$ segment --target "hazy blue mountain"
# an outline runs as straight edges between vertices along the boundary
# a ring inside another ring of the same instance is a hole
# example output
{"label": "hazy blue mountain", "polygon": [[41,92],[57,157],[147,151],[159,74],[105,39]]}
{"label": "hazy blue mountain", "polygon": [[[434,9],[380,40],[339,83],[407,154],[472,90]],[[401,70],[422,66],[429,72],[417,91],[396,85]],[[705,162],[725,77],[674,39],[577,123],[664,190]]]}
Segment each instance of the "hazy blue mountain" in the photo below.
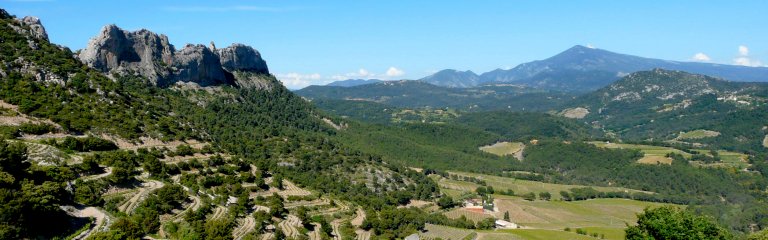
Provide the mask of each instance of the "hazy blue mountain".
{"label": "hazy blue mountain", "polygon": [[470,87],[477,86],[480,82],[480,77],[472,71],[459,71],[452,69],[447,69],[438,72],[432,75],[425,77],[419,80],[438,86],[453,87]]}
{"label": "hazy blue mountain", "polygon": [[348,80],[335,81],[325,85],[326,86],[327,86],[350,87],[369,84],[381,82],[384,80],[374,79],[346,79]]}
{"label": "hazy blue mountain", "polygon": [[624,76],[633,72],[660,68],[672,70],[677,70],[723,78],[733,81],[756,82],[768,82],[768,68],[762,67],[750,67],[709,63],[687,62],[672,61],[640,57],[612,52],[604,50],[577,45],[555,56],[542,60],[522,64],[512,69],[506,70],[499,69],[481,74],[480,83],[495,82],[504,82],[515,83],[538,88],[571,91],[590,91],[606,86]]}

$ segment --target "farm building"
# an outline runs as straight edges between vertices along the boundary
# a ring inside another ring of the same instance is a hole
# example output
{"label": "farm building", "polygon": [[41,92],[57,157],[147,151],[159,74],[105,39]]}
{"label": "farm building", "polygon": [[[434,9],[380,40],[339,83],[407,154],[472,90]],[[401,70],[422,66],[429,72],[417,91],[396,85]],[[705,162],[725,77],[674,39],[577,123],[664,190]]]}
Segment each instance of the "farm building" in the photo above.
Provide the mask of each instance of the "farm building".
{"label": "farm building", "polygon": [[508,229],[512,229],[519,228],[519,227],[517,224],[503,220],[496,220],[495,223],[496,228]]}
{"label": "farm building", "polygon": [[403,240],[420,240],[420,238],[418,234],[413,234],[408,236]]}

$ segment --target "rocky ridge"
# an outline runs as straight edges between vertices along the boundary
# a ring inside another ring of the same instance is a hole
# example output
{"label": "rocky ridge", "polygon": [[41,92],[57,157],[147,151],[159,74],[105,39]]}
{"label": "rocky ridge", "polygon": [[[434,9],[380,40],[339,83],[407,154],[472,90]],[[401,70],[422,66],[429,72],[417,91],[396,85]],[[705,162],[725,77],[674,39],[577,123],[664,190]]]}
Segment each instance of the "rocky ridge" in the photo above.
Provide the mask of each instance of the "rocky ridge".
{"label": "rocky ridge", "polygon": [[259,74],[269,74],[267,65],[258,51],[249,46],[241,44],[234,44],[226,48],[216,49],[212,43],[210,47],[200,44],[188,44],[179,51],[170,43],[166,35],[158,34],[145,29],[131,32],[122,29],[113,24],[103,27],[99,34],[90,40],[87,46],[77,54],[77,58],[88,66],[106,73],[127,74],[139,75],[146,78],[153,84],[159,86],[168,86],[178,83],[194,83],[201,86],[226,85],[249,86],[260,86],[264,83],[254,83],[253,75],[245,79],[237,79],[237,72],[243,72]]}

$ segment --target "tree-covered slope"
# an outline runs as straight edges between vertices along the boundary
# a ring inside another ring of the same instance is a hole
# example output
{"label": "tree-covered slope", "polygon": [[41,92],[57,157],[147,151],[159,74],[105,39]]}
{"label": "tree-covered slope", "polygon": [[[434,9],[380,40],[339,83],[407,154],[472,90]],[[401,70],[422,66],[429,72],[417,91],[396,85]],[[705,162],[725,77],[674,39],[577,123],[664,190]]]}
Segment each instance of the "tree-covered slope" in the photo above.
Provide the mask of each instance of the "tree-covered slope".
{"label": "tree-covered slope", "polygon": [[[344,146],[334,140],[335,131],[320,119],[324,117],[308,103],[282,86],[274,77],[257,72],[235,71],[234,77],[245,77],[249,80],[259,79],[257,86],[243,84],[202,87],[186,84],[160,87],[143,76],[112,75],[108,77],[73,58],[71,51],[30,34],[31,27],[0,10],[0,100],[18,108],[19,114],[50,121],[61,128],[55,131],[78,140],[83,135],[104,135],[135,143],[150,139],[159,141],[180,140],[198,140],[210,145],[207,151],[233,156],[227,166],[219,166],[216,171],[238,173],[232,177],[243,176],[239,169],[253,165],[266,174],[280,177],[317,192],[332,195],[337,200],[366,205],[375,210],[398,204],[407,199],[428,199],[438,194],[434,182],[422,175],[393,163],[385,163],[377,156]],[[162,159],[165,150],[149,149],[98,153],[90,164],[63,162],[59,165],[47,167],[33,163],[29,166],[19,166],[27,163],[20,146],[10,144],[13,154],[5,154],[5,140],[0,140],[3,182],[0,186],[0,194],[6,208],[0,209],[4,219],[18,219],[2,225],[3,238],[49,238],[61,233],[48,232],[40,226],[64,226],[66,235],[68,220],[59,207],[67,205],[115,204],[99,201],[108,188],[117,186],[131,188],[157,185],[178,186],[166,170],[179,175],[177,163],[157,162],[158,154]],[[159,230],[159,215],[181,205],[170,200],[171,207],[158,208],[154,202],[138,204],[141,212],[122,212],[108,236],[139,237]],[[211,192],[226,203],[227,196],[239,196],[243,189],[229,177],[224,187]],[[87,165],[91,169],[100,169],[106,165],[108,175],[125,181],[90,181],[81,178],[100,171],[73,171]],[[365,170],[377,171],[385,176],[402,180],[372,185],[371,179],[354,175]],[[62,140],[55,135],[42,142],[28,142],[35,146],[49,146],[56,150]],[[222,177],[208,168],[203,186],[210,186],[207,181],[222,185]],[[205,220],[205,210],[199,210],[204,219],[186,222],[209,225],[217,222]],[[196,237],[206,236],[202,228],[192,228]],[[10,125],[1,128],[10,128],[18,138],[18,126]],[[68,181],[75,191],[61,191]],[[142,172],[151,179],[134,178]],[[196,168],[214,166],[218,163],[206,163]],[[234,218],[220,223],[232,225]],[[148,169],[165,169],[156,174]],[[51,217],[36,221],[42,215]],[[31,140],[15,139],[26,143]],[[81,194],[92,196],[83,199]],[[193,197],[199,193],[189,192]]]}
{"label": "tree-covered slope", "polygon": [[633,140],[671,140],[676,138],[680,132],[702,129],[720,132],[719,136],[694,140],[699,143],[705,143],[717,147],[743,151],[760,151],[762,138],[765,134],[764,126],[768,125],[765,115],[766,111],[766,90],[768,85],[760,83],[746,83],[730,82],[716,78],[677,71],[657,69],[652,71],[637,72],[629,75],[609,86],[592,93],[581,96],[568,105],[572,107],[582,107],[588,109],[590,113],[582,120],[599,126],[621,138]]}

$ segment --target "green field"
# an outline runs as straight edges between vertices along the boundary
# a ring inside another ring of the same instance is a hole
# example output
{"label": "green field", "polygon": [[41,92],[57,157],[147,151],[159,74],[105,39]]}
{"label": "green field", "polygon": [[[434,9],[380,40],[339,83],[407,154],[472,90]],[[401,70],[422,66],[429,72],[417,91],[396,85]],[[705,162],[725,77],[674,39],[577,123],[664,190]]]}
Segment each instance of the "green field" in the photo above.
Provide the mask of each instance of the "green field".
{"label": "green field", "polygon": [[593,141],[588,143],[590,143],[598,147],[610,148],[631,149],[636,149],[641,151],[647,156],[664,156],[669,153],[675,153],[680,154],[686,157],[690,157],[692,155],[681,150],[669,147],[634,144],[612,143],[601,142],[599,141]]}
{"label": "green field", "polygon": [[491,145],[480,147],[480,150],[496,155],[501,156],[508,155],[512,155],[522,150],[525,145],[519,142],[499,142]]}
{"label": "green field", "polygon": [[[484,180],[488,185],[493,187],[497,191],[505,191],[509,188],[518,195],[532,192],[536,193],[547,192],[551,193],[553,199],[560,199],[559,191],[566,191],[575,188],[589,187],[582,185],[574,185],[556,184],[525,180],[503,177],[488,175],[474,173],[456,172],[449,172],[455,175],[472,177]],[[472,192],[480,185],[470,182],[459,181],[443,178],[435,178],[442,189],[448,189],[457,191]],[[599,191],[610,192],[622,192],[626,191],[631,192],[638,192],[638,190],[616,187],[595,187],[589,186]]]}
{"label": "green field", "polygon": [[[532,229],[513,229],[509,230],[499,230],[495,232],[509,233],[513,239],[536,240],[568,239],[572,239],[577,240],[587,239],[591,240],[595,238],[588,236],[576,234],[575,232],[569,232],[558,230]],[[482,239],[487,239],[485,238],[479,238]]]}
{"label": "green field", "polygon": [[720,135],[720,133],[719,132],[707,130],[699,129],[700,130],[696,130],[687,132],[681,132],[676,139],[680,140],[691,139],[698,139],[710,137],[715,137]]}
{"label": "green field", "polygon": [[[674,148],[668,147],[647,145],[633,144],[609,143],[593,141],[588,143],[594,144],[595,146],[609,148],[636,149],[642,151],[645,156],[637,161],[641,163],[655,163],[656,160],[664,158],[669,159],[669,162],[663,162],[666,163],[671,163],[671,159],[665,157],[666,154],[671,153],[675,153],[680,154],[687,158],[691,158],[692,154]],[[741,169],[748,166],[746,154],[721,150],[716,151],[721,158],[721,162],[709,164],[699,164],[697,165],[712,167],[735,167]],[[710,150],[698,149],[693,150],[702,154],[709,154]]]}

